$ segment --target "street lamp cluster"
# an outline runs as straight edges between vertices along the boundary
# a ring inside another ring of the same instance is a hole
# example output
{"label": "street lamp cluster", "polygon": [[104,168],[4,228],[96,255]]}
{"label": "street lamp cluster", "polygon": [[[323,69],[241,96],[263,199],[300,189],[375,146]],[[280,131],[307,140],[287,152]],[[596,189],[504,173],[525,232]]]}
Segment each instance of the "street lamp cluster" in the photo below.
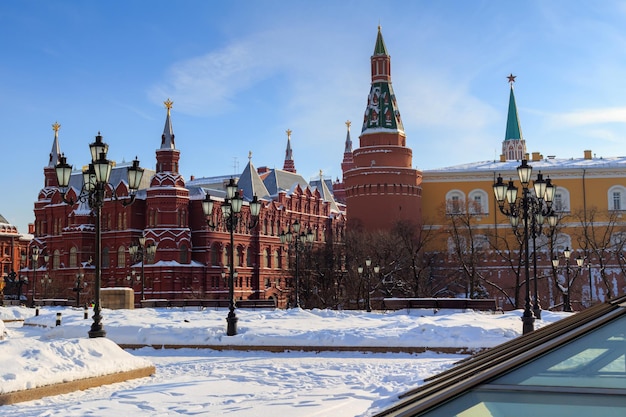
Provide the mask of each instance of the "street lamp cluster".
{"label": "street lamp cluster", "polygon": [[[566,264],[565,267],[566,274],[566,278],[565,287],[561,286],[561,289],[564,295],[563,306],[563,311],[570,312],[572,311],[570,293],[570,287],[577,275],[571,281],[570,278],[571,271],[570,264],[571,250],[567,247],[563,252],[563,256],[565,259]],[[583,266],[584,261],[583,257],[579,255],[575,260],[580,273]],[[559,258],[556,254],[552,260],[552,265],[555,270],[559,268]]]}
{"label": "street lamp cluster", "polygon": [[[227,336],[233,336],[237,334],[237,323],[238,319],[235,313],[234,284],[236,273],[234,269],[234,233],[241,218],[242,214],[243,199],[239,193],[237,184],[233,178],[231,178],[226,188],[226,198],[221,205],[221,219],[230,234],[229,263],[230,263],[228,283],[229,291],[229,312],[227,318]],[[261,207],[261,203],[255,195],[249,204],[250,210],[251,222],[244,225],[249,231],[257,225]],[[205,198],[202,202],[203,213],[207,219],[208,226],[213,229],[217,228],[217,223],[212,221],[213,213],[214,203],[209,194],[206,194]]]}
{"label": "street lamp cluster", "polygon": [[[102,141],[102,137],[99,132],[94,142],[89,145],[90,149],[92,162],[82,172],[83,183],[76,200],[88,203],[95,215],[95,263],[94,310],[93,323],[89,332],[89,338],[105,337],[106,333],[101,322],[100,292],[101,282],[101,213],[107,194],[114,200],[119,200],[109,182],[113,163],[107,159],[108,145]],[[63,201],[71,206],[76,202],[66,197],[72,171],[72,166],[68,164],[65,156],[61,155],[55,169],[59,186],[62,190]],[[142,178],[144,169],[139,166],[139,162],[136,158],[127,170],[130,195],[128,199],[120,200],[124,207],[133,203]]]}
{"label": "street lamp cluster", "polygon": [[304,231],[300,232],[301,226],[297,218],[287,231],[281,231],[279,237],[282,244],[286,244],[290,246],[292,242],[294,243],[295,257],[295,308],[301,308],[300,297],[299,262],[299,252],[303,250],[305,244],[309,244],[313,242],[315,237],[313,231],[309,228],[306,233]]}
{"label": "street lamp cluster", "polygon": [[[541,173],[537,174],[537,178],[533,183],[534,196],[529,188],[532,172],[532,167],[528,165],[527,160],[522,160],[521,165],[516,168],[522,188],[522,195],[518,199],[518,189],[511,180],[508,184],[504,184],[502,177],[498,176],[497,181],[493,185],[494,193],[501,213],[509,217],[510,222],[515,232],[521,221],[523,228],[523,243],[525,282],[525,304],[522,318],[524,335],[534,330],[534,317],[531,308],[529,262],[529,240],[532,232],[533,242],[546,219],[551,228],[555,227],[558,221],[558,217],[552,207],[556,190],[556,186],[551,183],[550,179],[544,180]],[[535,300],[537,314],[540,314],[537,291],[536,262],[535,264]]]}
{"label": "street lamp cluster", "polygon": [[380,271],[380,267],[377,265],[371,268],[371,262],[372,264],[371,258],[367,257],[365,261],[366,269],[362,266],[358,266],[357,270],[359,274],[363,279],[363,274],[365,271],[366,289],[366,308],[367,312],[372,312],[371,301],[371,281],[372,269],[377,276]]}
{"label": "street lamp cluster", "polygon": [[[140,278],[141,284],[141,300],[145,300],[145,270],[144,266],[146,261],[154,259],[156,252],[157,247],[155,243],[146,244],[146,238],[147,237],[143,236],[138,239],[138,243],[132,244],[129,248],[129,253],[131,257],[134,261],[141,262],[141,274]],[[133,277],[135,276],[135,270],[132,271]],[[126,278],[130,281],[130,277]],[[131,285],[132,287],[132,280]]]}

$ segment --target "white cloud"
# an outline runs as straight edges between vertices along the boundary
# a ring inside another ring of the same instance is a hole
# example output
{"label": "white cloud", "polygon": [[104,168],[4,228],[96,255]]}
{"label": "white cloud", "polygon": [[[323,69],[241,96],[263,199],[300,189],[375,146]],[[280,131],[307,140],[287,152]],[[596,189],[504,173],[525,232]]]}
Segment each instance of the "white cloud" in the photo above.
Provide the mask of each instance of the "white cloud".
{"label": "white cloud", "polygon": [[557,125],[578,126],[599,124],[608,123],[626,123],[626,107],[612,107],[610,108],[603,108],[579,110],[576,111],[547,115],[548,121],[551,125]]}

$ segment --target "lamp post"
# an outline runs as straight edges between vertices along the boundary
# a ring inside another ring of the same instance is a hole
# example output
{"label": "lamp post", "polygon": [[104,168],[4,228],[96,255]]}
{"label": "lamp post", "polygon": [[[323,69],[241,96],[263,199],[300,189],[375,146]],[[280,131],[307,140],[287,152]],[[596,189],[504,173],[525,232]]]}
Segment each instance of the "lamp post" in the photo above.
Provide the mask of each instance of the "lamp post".
{"label": "lamp post", "polygon": [[52,280],[48,273],[45,273],[43,278],[41,278],[41,280],[43,291],[43,298],[47,298],[47,290],[50,283],[51,285],[52,281]]}
{"label": "lamp post", "polygon": [[[140,261],[141,263],[141,274],[140,278],[141,282],[141,300],[145,300],[145,271],[144,266],[146,261],[153,259],[156,252],[156,243],[151,243],[146,246],[146,238],[147,237],[143,236],[138,239],[138,244],[132,244],[129,248],[129,252],[133,260]],[[135,273],[133,269],[133,277]]]}
{"label": "lamp post", "polygon": [[[366,277],[367,290],[366,297],[366,308],[367,312],[372,312],[371,301],[371,272],[370,268],[371,264],[371,260],[368,256],[365,261],[366,269],[365,267]],[[363,277],[364,267],[360,265],[357,269],[360,276]],[[374,274],[378,274],[381,268],[377,265],[373,267]]]}
{"label": "lamp post", "polygon": [[134,287],[135,280],[135,278],[138,283],[141,279],[140,275],[136,277],[136,272],[133,268],[130,275],[127,275],[126,280],[128,281],[130,289]]}
{"label": "lamp post", "polygon": [[80,307],[80,293],[82,288],[84,276],[84,273],[76,273],[76,277],[75,286],[72,290],[76,292],[76,307]]}
{"label": "lamp post", "polygon": [[294,243],[295,259],[295,308],[301,308],[300,297],[299,261],[299,252],[303,250],[306,243],[312,243],[314,240],[314,234],[310,228],[306,233],[304,231],[300,232],[301,226],[297,218],[292,224],[290,229],[286,231],[283,230],[279,235],[280,240],[282,244],[287,244],[289,247],[292,242]]}
{"label": "lamp post", "polygon": [[[102,141],[102,137],[99,132],[94,142],[89,145],[92,161],[82,173],[83,183],[76,200],[88,203],[95,216],[95,286],[93,323],[88,334],[90,338],[105,337],[106,333],[101,322],[100,290],[101,284],[101,246],[102,242],[101,229],[101,214],[107,193],[113,200],[119,200],[112,187],[109,192],[109,180],[113,164],[106,157],[108,149],[108,145]],[[139,162],[137,158],[127,170],[130,195],[128,199],[120,200],[124,207],[133,203],[143,175],[143,168],[139,167]],[[63,201],[72,206],[75,201],[66,199],[66,195],[72,171],[72,166],[68,164],[65,156],[61,155],[56,168],[57,180],[62,192]],[[79,290],[77,294],[77,304],[78,300]]]}
{"label": "lamp post", "polygon": [[[534,317],[531,308],[530,283],[529,260],[529,251],[530,223],[542,224],[546,216],[553,216],[552,204],[556,188],[549,180],[545,181],[540,172],[533,184],[535,196],[531,195],[529,187],[532,172],[532,168],[525,158],[517,169],[518,176],[522,187],[522,195],[518,200],[518,188],[514,186],[513,181],[509,181],[508,186],[504,184],[501,175],[493,186],[494,193],[501,213],[508,217],[516,235],[519,222],[522,221],[523,229],[523,242],[525,285],[525,304],[522,318],[524,334],[534,331]],[[508,208],[504,205],[508,202]]]}
{"label": "lamp post", "polygon": [[31,301],[31,307],[35,307],[36,280],[36,276],[39,254],[40,252],[39,247],[35,246],[31,248],[31,261],[32,261],[31,265],[33,269],[33,283]]}
{"label": "lamp post", "polygon": [[[227,318],[227,336],[233,336],[237,334],[237,318],[235,312],[234,285],[235,272],[234,267],[234,233],[242,216],[241,210],[243,203],[243,199],[239,194],[235,180],[231,178],[226,188],[226,193],[227,197],[221,206],[221,210],[222,214],[221,219],[230,234],[230,239],[229,258],[230,267],[228,283],[229,289],[229,312]],[[261,207],[261,203],[257,199],[256,194],[249,204],[251,220],[244,224],[249,231],[257,225]],[[217,225],[212,220],[214,203],[211,199],[210,195],[206,194],[205,198],[202,202],[202,206],[204,214],[207,218],[207,223],[210,228],[214,229]]]}
{"label": "lamp post", "polygon": [[[571,272],[570,263],[571,252],[568,246],[563,252],[563,256],[565,259],[566,280],[565,287],[561,287],[564,294],[563,305],[563,311],[568,312],[572,312],[570,292],[570,288],[573,280],[570,280],[570,276]],[[576,263],[580,271],[582,268],[585,259],[579,256],[576,259]],[[555,270],[559,267],[559,260],[558,256],[555,256],[552,261],[552,264]],[[574,279],[577,277],[575,275]]]}

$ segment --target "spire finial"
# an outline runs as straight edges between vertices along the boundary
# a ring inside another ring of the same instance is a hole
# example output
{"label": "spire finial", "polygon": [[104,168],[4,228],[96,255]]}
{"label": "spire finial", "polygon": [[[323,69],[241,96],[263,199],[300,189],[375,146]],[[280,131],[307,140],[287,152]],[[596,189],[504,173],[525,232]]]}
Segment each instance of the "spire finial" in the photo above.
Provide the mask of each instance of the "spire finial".
{"label": "spire finial", "polygon": [[249,151],[248,156],[249,162],[251,162],[252,155],[252,151]]}
{"label": "spire finial", "polygon": [[291,129],[287,129],[286,132],[287,135],[289,140],[290,140],[291,135],[292,131]]}
{"label": "spire finial", "polygon": [[170,115],[170,111],[173,105],[173,101],[172,101],[168,98],[164,103],[165,106],[167,110],[168,116]]}
{"label": "spire finial", "polygon": [[55,135],[57,135],[59,130],[61,126],[58,122],[54,122],[56,123],[52,124],[53,131],[55,132]]}
{"label": "spire finial", "polygon": [[348,119],[345,123],[348,129],[350,129],[351,125],[351,121],[349,120]]}
{"label": "spire finial", "polygon": [[511,85],[512,86],[515,81],[516,76],[515,76],[511,73],[507,78],[509,82]]}
{"label": "spire finial", "polygon": [[323,180],[323,172],[321,168],[319,171],[319,173],[320,179]]}

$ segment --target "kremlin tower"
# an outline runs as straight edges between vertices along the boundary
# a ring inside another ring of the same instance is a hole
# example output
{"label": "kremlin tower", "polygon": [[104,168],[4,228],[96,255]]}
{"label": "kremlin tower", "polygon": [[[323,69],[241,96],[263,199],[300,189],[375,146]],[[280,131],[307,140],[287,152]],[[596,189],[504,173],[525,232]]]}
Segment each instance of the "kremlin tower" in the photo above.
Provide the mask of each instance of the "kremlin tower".
{"label": "kremlin tower", "polygon": [[516,76],[511,74],[507,77],[510,84],[510,93],[505,138],[502,144],[502,148],[501,161],[503,162],[508,160],[519,161],[526,159],[525,155],[527,154],[526,145],[522,135],[513,88]]}
{"label": "kremlin tower", "polygon": [[379,27],[374,52],[371,58],[371,86],[360,137],[360,147],[353,151],[353,165],[342,164],[346,196],[347,214],[351,224],[356,227],[362,226],[368,230],[390,230],[398,221],[409,221],[413,223],[421,223],[421,172],[412,168],[412,150],[406,146],[406,138],[392,86],[390,58]]}

